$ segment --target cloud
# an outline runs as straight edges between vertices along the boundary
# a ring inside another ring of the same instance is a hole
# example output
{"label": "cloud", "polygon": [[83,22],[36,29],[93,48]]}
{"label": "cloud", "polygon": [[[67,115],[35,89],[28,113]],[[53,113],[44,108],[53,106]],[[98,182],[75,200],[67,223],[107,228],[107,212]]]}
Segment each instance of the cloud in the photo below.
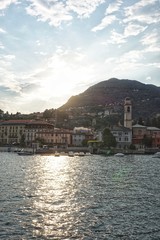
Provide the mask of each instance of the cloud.
{"label": "cloud", "polygon": [[96,9],[99,5],[105,2],[104,0],[85,0],[81,1],[77,0],[68,0],[67,2],[67,6],[69,10],[70,12],[70,10],[76,13],[77,13],[78,17],[89,17]]}
{"label": "cloud", "polygon": [[100,24],[93,28],[92,29],[93,32],[100,31],[98,30],[103,30],[105,28],[109,25],[112,24],[116,19],[117,21],[117,17],[114,15],[108,15],[110,16],[105,16],[102,20]]}
{"label": "cloud", "polygon": [[61,25],[62,22],[67,22],[72,20],[72,16],[69,13],[64,3],[55,1],[56,2],[51,1],[47,1],[45,2],[41,0],[30,0],[31,4],[26,8],[26,10],[29,15],[37,17],[39,21],[45,22],[48,21],[50,25],[57,27]]}
{"label": "cloud", "polygon": [[118,0],[114,3],[109,4],[109,5],[106,10],[106,15],[109,14],[113,14],[113,13],[118,11],[120,8],[123,2],[122,0]]}
{"label": "cloud", "polygon": [[17,0],[1,0],[0,3],[0,10],[2,10],[8,7],[9,5],[13,4],[17,4],[20,2]]}
{"label": "cloud", "polygon": [[4,49],[5,48],[3,44],[0,42],[0,49]]}
{"label": "cloud", "polygon": [[20,85],[21,87],[21,92],[24,93],[28,93],[31,94],[29,93],[34,92],[38,90],[38,88],[40,88],[39,84],[37,83],[24,83]]}
{"label": "cloud", "polygon": [[2,33],[3,34],[7,33],[6,32],[4,29],[0,28],[0,35]]}
{"label": "cloud", "polygon": [[45,22],[47,21],[52,26],[58,27],[64,22],[70,22],[74,19],[73,18],[72,14],[76,12],[77,16],[82,18],[89,17],[96,9],[100,4],[104,2],[104,0],[85,0],[81,1],[77,0],[69,0],[65,2],[55,1],[49,0],[45,2],[41,0],[29,0],[31,4],[26,8],[26,10],[29,15],[37,17],[39,21]]}
{"label": "cloud", "polygon": [[11,89],[16,92],[20,91],[19,90],[19,88],[16,79],[15,81],[15,76],[11,69],[12,63],[13,59],[14,61],[15,56],[13,55],[1,55],[0,58],[0,84],[1,88],[2,86],[6,88]]}
{"label": "cloud", "polygon": [[117,33],[115,29],[114,29],[111,31],[110,40],[108,40],[109,43],[116,44],[121,44],[126,42],[127,40],[125,38],[124,34]]}
{"label": "cloud", "polygon": [[126,27],[124,31],[124,36],[127,37],[132,36],[136,36],[146,30],[147,26],[144,26],[146,27],[137,24],[129,23]]}
{"label": "cloud", "polygon": [[141,0],[136,3],[130,6],[125,8],[126,16],[130,16],[133,15],[138,12],[143,8],[147,6],[148,7],[149,5],[153,5],[158,2],[156,1],[158,0],[147,0],[147,1],[145,0]]}
{"label": "cloud", "polygon": [[153,45],[158,44],[159,39],[160,41],[158,33],[156,32],[153,33],[151,33],[145,34],[141,40],[141,43],[144,45]]}
{"label": "cloud", "polygon": [[156,50],[160,51],[159,42],[160,42],[160,38],[158,33],[156,32],[151,32],[153,33],[148,33],[144,35],[140,42],[143,43],[141,44],[147,47],[147,51],[152,51],[150,50],[154,51],[158,51]]}
{"label": "cloud", "polygon": [[[124,22],[137,21],[141,23],[147,24],[158,23],[160,20],[160,15],[159,10],[155,4],[159,2],[156,0],[142,0],[130,6],[125,8],[124,10],[125,14]],[[152,6],[152,10],[151,12],[151,8]],[[153,9],[154,7],[154,11]]]}
{"label": "cloud", "polygon": [[127,42],[127,38],[131,36],[136,36],[143,32],[147,29],[147,26],[145,26],[145,27],[138,24],[129,23],[129,24],[124,27],[124,31],[122,33],[118,33],[115,29],[111,30],[110,35],[110,39],[106,41],[108,42],[106,43],[117,44],[122,44]]}

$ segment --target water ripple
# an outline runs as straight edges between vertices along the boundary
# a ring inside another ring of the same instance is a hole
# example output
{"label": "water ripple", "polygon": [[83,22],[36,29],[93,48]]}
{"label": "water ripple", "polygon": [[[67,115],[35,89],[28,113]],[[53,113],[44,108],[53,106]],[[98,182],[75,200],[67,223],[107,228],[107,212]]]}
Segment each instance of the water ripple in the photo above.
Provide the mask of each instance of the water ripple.
{"label": "water ripple", "polygon": [[66,156],[55,158],[52,156],[33,156],[21,157],[11,153],[0,153],[0,188],[1,192],[0,199],[0,239],[14,240],[51,239],[56,240],[60,239],[71,240],[69,239],[96,240],[106,239],[113,240],[141,240],[160,239],[160,229],[159,225],[160,219],[160,187],[159,183],[160,161],[150,156],[127,156],[122,159],[111,157],[93,156],[70,158]]}

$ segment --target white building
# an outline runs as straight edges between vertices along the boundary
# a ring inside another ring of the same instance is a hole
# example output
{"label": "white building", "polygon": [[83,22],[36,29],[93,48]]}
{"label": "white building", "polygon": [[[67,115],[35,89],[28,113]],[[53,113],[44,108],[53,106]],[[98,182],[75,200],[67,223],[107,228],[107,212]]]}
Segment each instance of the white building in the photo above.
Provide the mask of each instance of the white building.
{"label": "white building", "polygon": [[117,143],[117,144],[116,148],[123,149],[128,149],[130,146],[132,142],[132,130],[128,128],[124,127],[113,127],[111,130],[111,132],[115,138]]}

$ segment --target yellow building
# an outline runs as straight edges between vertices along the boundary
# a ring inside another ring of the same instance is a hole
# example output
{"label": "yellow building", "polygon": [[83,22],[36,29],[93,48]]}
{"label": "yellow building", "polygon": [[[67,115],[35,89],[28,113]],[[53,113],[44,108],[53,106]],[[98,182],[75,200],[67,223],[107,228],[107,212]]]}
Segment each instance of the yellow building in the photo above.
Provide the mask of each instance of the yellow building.
{"label": "yellow building", "polygon": [[56,128],[52,131],[38,132],[36,132],[36,138],[38,139],[42,139],[45,144],[52,146],[62,147],[66,147],[71,145],[72,143],[72,131],[70,130],[64,129],[60,129]]}
{"label": "yellow building", "polygon": [[22,139],[22,135],[23,137],[25,133],[25,128],[27,121],[25,120],[7,120],[9,121],[4,121],[0,123],[0,143],[3,144],[9,144],[20,143]]}
{"label": "yellow building", "polygon": [[7,120],[9,121],[4,121],[0,122],[0,143],[3,144],[18,144],[22,143],[28,146],[28,145],[32,145],[37,139],[36,138],[36,133],[42,132],[53,131],[54,127],[53,125],[46,122],[30,120]]}

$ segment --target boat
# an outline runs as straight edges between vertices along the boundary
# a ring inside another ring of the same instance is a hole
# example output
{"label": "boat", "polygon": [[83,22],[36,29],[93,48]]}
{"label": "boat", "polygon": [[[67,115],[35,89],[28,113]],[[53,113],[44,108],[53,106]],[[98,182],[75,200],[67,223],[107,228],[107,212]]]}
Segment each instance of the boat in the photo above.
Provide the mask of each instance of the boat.
{"label": "boat", "polygon": [[60,155],[60,153],[56,151],[54,155],[55,157],[59,157]]}
{"label": "boat", "polygon": [[79,152],[79,155],[77,156],[82,156],[80,157],[85,156],[85,153],[83,152]]}
{"label": "boat", "polygon": [[75,152],[74,155],[75,156],[79,156],[79,152]]}
{"label": "boat", "polygon": [[122,153],[117,153],[113,156],[120,157],[124,157],[124,154]]}
{"label": "boat", "polygon": [[16,153],[21,156],[27,156],[34,155],[34,153],[33,152],[25,151],[20,151]]}
{"label": "boat", "polygon": [[153,158],[160,158],[160,152],[156,152],[153,156]]}
{"label": "boat", "polygon": [[86,156],[88,156],[93,155],[89,152],[86,152]]}
{"label": "boat", "polygon": [[73,151],[69,151],[68,154],[69,157],[74,157],[74,152]]}

